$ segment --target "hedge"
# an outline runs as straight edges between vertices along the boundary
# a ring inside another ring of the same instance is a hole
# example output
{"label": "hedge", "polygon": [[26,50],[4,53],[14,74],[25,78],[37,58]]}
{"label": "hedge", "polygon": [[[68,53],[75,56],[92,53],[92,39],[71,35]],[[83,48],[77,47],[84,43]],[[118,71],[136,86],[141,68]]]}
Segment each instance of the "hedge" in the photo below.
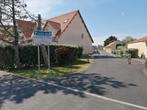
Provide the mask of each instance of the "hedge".
{"label": "hedge", "polygon": [[[79,47],[75,47],[60,45],[54,45],[50,46],[51,67],[52,66],[60,66],[65,65],[71,63],[77,58],[82,56],[83,49]],[[37,57],[38,59],[37,52],[37,48],[36,46],[32,46],[28,45],[30,46],[20,46],[19,51],[20,62],[22,67],[27,68],[33,67],[37,67],[38,63]],[[9,68],[13,68],[14,66],[14,48],[11,46],[7,46],[5,47],[0,47],[0,68],[2,69]],[[43,57],[41,52],[40,50],[41,60],[41,65],[45,65],[43,59]],[[47,50],[47,47],[46,48]]]}
{"label": "hedge", "polygon": [[128,52],[126,53],[131,54],[131,58],[138,58],[139,57],[138,54],[138,49],[130,49],[126,51]]}

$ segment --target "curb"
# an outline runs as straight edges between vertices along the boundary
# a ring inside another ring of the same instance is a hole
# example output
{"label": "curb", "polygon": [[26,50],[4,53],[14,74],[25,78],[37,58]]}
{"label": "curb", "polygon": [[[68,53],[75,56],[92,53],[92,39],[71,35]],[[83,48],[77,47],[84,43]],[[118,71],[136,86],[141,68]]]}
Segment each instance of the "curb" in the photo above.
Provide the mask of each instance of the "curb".
{"label": "curb", "polygon": [[90,59],[90,61],[88,65],[87,66],[87,67],[81,69],[75,72],[71,72],[74,73],[83,73],[93,64],[94,60],[95,59]]}

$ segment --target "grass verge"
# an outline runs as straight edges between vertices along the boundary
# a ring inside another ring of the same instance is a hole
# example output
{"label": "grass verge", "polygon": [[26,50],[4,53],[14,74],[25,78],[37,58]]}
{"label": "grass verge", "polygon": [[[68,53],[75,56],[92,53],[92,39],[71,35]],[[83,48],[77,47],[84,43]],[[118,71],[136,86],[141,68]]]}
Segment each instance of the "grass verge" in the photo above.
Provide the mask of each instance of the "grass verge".
{"label": "grass verge", "polygon": [[62,67],[56,67],[52,68],[49,72],[49,70],[45,68],[42,68],[39,72],[38,69],[33,69],[35,68],[29,69],[13,70],[8,71],[15,74],[16,74],[20,76],[31,78],[44,79],[51,77],[55,77],[61,75],[69,74],[70,73],[77,72],[81,70],[86,69],[88,67],[89,63],[87,59],[80,59],[76,60],[73,64],[64,66]]}

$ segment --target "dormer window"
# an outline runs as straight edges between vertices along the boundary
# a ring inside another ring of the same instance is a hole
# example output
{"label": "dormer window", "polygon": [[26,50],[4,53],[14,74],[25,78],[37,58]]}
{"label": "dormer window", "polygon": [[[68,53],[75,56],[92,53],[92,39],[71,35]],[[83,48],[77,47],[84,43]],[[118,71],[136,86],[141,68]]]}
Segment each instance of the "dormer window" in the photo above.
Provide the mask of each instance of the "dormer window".
{"label": "dormer window", "polygon": [[67,23],[69,19],[65,19],[67,20],[64,20],[64,23]]}

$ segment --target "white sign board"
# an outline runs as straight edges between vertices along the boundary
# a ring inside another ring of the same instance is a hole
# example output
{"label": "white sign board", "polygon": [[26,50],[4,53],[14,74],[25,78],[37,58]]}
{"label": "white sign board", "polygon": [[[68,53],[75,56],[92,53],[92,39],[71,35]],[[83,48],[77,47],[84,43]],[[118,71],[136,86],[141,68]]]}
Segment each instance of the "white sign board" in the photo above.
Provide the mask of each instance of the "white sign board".
{"label": "white sign board", "polygon": [[39,32],[38,30],[34,31],[33,35],[34,34],[33,38],[35,45],[39,45],[43,44],[46,45],[50,45],[50,44],[52,41],[52,32],[48,32],[40,31]]}

